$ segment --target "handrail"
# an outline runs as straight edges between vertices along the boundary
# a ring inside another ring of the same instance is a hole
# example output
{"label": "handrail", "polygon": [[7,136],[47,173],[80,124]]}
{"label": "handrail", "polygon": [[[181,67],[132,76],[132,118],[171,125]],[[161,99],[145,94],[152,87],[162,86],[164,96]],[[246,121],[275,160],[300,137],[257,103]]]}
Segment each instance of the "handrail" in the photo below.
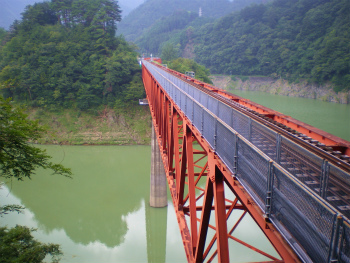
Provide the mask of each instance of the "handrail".
{"label": "handrail", "polygon": [[[348,220],[328,202],[298,180],[293,173],[282,164],[277,155],[282,152],[285,157],[300,148],[287,149],[293,143],[282,137],[282,143],[278,143],[281,137],[267,127],[262,128],[266,134],[260,134],[253,131],[256,124],[250,119],[238,112],[234,113],[234,120],[230,123],[221,119],[219,107],[226,107],[215,101],[207,102],[213,98],[196,89],[187,83],[175,78],[169,73],[145,61],[144,65],[157,80],[165,91],[183,111],[196,128],[201,131],[204,138],[230,170],[232,174],[246,189],[251,195],[264,213],[279,230],[300,257],[306,262],[312,261],[317,262],[333,262],[337,259],[341,262],[348,262],[350,258],[350,251],[344,248],[344,244],[349,244],[350,236],[348,229]],[[272,156],[252,144],[252,136],[257,134],[263,136],[275,136],[277,149]],[[319,187],[327,187],[325,181],[329,180],[329,170],[334,170],[335,168],[322,162],[320,169],[324,177]],[[240,121],[244,128],[234,125],[234,121]],[[343,171],[336,170],[341,173],[343,177],[350,176]],[[315,156],[313,162],[320,162]],[[240,128],[240,133],[234,128]]]}

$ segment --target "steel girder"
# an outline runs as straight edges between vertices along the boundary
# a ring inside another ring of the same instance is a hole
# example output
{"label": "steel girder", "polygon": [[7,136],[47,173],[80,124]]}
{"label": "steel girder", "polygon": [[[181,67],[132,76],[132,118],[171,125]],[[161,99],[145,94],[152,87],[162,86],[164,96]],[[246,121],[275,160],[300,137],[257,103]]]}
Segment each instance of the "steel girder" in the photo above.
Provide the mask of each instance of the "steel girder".
{"label": "steel girder", "polygon": [[[147,69],[143,66],[142,75],[144,84],[163,162],[171,195],[181,234],[188,262],[212,262],[216,256],[218,262],[230,262],[229,240],[232,240],[266,257],[268,262],[299,262],[298,258],[284,239],[272,224],[266,218],[261,210],[205,140],[180,109],[166,93]],[[248,212],[274,247],[280,258],[271,255],[233,236],[234,231]],[[228,221],[234,211],[240,211],[241,215],[228,230]]]}

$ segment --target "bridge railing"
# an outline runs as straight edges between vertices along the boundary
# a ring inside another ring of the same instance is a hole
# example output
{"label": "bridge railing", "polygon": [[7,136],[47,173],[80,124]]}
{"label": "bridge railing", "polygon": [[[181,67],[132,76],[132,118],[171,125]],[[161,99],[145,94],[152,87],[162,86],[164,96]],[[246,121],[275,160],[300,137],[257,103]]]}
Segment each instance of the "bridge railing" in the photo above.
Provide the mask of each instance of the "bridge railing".
{"label": "bridge railing", "polygon": [[[170,91],[172,96],[177,99],[181,108],[186,104],[184,97],[186,95],[180,95],[180,90],[189,95],[192,99],[200,104],[211,112],[231,127],[235,129],[238,133],[251,142],[272,159],[309,187],[348,218],[350,218],[350,206],[348,205],[350,196],[347,196],[348,192],[344,192],[339,186],[346,186],[348,190],[350,187],[350,174],[327,162],[316,155],[283,136],[257,122],[240,112],[230,107],[224,103],[197,89],[166,71],[161,71],[168,80],[179,88],[178,90]],[[213,137],[208,139],[214,146]],[[197,123],[197,128],[204,125]],[[194,114],[198,115],[198,112]]]}
{"label": "bridge railing", "polygon": [[[301,171],[307,173],[309,168],[313,172],[315,167],[319,167],[321,174],[325,166],[324,161],[308,152],[292,142],[266,127],[258,123],[201,91],[175,77],[171,74],[147,62],[146,67],[172,99],[181,109],[187,117],[200,132],[221,159],[246,189],[265,214],[279,230],[302,259],[306,262],[332,262],[338,258],[338,262],[350,262],[350,233],[349,222],[344,219],[340,213],[294,177]],[[287,165],[283,166],[283,161],[290,163],[297,162],[304,162],[304,166],[297,164],[301,167]],[[339,173],[347,180],[347,175],[331,166],[330,170]],[[252,144],[254,140],[270,147],[258,147]],[[295,154],[299,156],[296,161],[287,158],[294,158]],[[308,156],[308,161],[302,160]],[[285,156],[282,161],[280,156]]]}
{"label": "bridge railing", "polygon": [[[345,193],[338,189],[336,189],[338,185],[342,185],[350,187],[350,175],[346,172],[327,162],[311,152],[294,143],[287,138],[264,126],[238,111],[232,108],[201,91],[192,87],[192,86],[167,72],[163,71],[163,74],[178,87],[206,108],[248,140],[252,142],[259,141],[258,148],[300,180],[306,184],[320,196],[339,210],[350,219],[350,206],[340,200],[349,198]],[[339,192],[337,197],[335,197],[335,192]]]}

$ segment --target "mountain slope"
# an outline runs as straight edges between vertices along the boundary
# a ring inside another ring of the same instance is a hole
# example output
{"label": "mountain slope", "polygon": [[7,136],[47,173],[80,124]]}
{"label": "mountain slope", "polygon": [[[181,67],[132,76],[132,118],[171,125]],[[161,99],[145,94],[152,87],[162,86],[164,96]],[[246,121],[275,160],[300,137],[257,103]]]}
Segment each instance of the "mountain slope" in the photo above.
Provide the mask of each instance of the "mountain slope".
{"label": "mountain slope", "polygon": [[123,34],[127,41],[134,41],[138,38],[159,19],[163,17],[166,17],[172,14],[176,11],[181,10],[191,11],[198,14],[201,7],[203,16],[208,17],[213,17],[217,18],[229,13],[240,9],[253,3],[260,3],[264,0],[236,0],[232,2],[228,0],[148,0],[134,10],[126,17],[122,21],[119,25],[119,30],[118,34]]}
{"label": "mountain slope", "polygon": [[349,48],[350,38],[350,2],[346,0],[277,0],[267,5],[256,5],[244,9],[237,14],[230,14],[213,23],[193,30],[191,37],[188,37],[186,42],[181,45],[183,47],[189,44],[193,45],[195,60],[209,68],[212,73],[221,73],[241,75],[269,75],[273,77],[283,77],[293,81],[307,80],[318,83],[332,82],[337,90],[350,89],[350,52]]}

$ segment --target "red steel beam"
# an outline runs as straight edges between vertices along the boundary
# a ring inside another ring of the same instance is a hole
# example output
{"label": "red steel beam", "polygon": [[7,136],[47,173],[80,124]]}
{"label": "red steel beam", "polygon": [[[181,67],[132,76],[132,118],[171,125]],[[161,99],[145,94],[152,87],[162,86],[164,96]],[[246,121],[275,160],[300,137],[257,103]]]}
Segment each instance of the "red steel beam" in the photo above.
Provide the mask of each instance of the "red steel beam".
{"label": "red steel beam", "polygon": [[350,156],[350,142],[305,123],[286,115],[241,97],[228,92],[222,89],[215,87],[211,85],[192,78],[188,76],[173,70],[157,65],[159,67],[180,77],[191,81],[195,84],[197,84],[210,91],[219,94],[224,97],[231,100],[235,101],[244,106],[268,117],[275,121],[284,125],[303,134],[328,146],[334,147],[337,150],[341,151],[342,154]]}
{"label": "red steel beam", "polygon": [[[171,195],[188,262],[210,262],[217,256],[219,262],[229,262],[230,255],[229,244],[233,240],[265,256],[275,262],[299,262],[298,258],[288,244],[273,225],[265,220],[264,214],[240,184],[234,178],[229,170],[218,157],[210,146],[203,138],[200,133],[192,124],[144,66],[142,72],[143,80],[157,137]],[[245,213],[249,213],[279,254],[280,260],[232,236],[234,230],[241,221],[240,218],[229,232],[227,224],[233,209]],[[206,246],[206,241],[209,229],[215,230],[215,234],[211,239],[210,244]],[[231,200],[225,193],[225,184],[235,196],[235,200]],[[206,177],[205,188],[199,186],[201,179]],[[215,219],[215,227],[210,225],[209,221],[213,215]],[[187,224],[186,216],[189,216],[190,228]],[[198,219],[196,211],[201,212]],[[210,252],[212,256],[207,259]],[[199,220],[199,228],[196,224]],[[184,188],[186,183],[188,187]]]}

